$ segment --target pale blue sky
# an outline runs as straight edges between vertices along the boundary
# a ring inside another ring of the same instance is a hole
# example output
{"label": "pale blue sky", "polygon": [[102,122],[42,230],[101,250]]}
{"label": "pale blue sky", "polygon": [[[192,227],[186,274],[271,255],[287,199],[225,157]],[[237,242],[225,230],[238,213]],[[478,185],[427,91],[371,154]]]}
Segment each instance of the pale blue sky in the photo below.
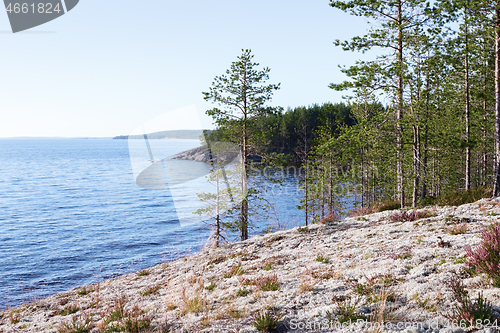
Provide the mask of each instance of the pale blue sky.
{"label": "pale blue sky", "polygon": [[[345,39],[365,33],[368,26],[363,19],[350,16],[330,7],[328,0],[255,0],[251,1],[231,0],[201,0],[181,1],[159,0],[142,1],[120,0],[82,0],[75,9],[58,19],[23,33],[11,34],[7,15],[4,11],[0,13],[0,41],[2,48],[0,59],[0,137],[27,136],[102,137],[128,134],[141,123],[170,111],[194,104],[200,114],[213,106],[203,100],[201,92],[208,89],[214,77],[223,73],[241,52],[242,47],[252,49],[256,62],[271,68],[270,82],[281,82],[282,88],[274,95],[273,104],[288,107],[341,101],[341,94],[328,89],[328,83],[341,81],[345,78],[336,65],[352,63],[362,55],[344,52],[332,44],[335,39]],[[180,121],[175,127],[184,127]]]}

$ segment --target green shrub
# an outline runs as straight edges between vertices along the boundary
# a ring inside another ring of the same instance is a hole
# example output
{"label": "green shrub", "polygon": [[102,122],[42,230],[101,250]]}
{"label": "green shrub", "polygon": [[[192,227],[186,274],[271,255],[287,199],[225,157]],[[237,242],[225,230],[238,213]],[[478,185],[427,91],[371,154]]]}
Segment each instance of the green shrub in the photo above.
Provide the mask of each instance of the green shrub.
{"label": "green shrub", "polygon": [[327,263],[329,262],[329,258],[327,257],[325,257],[321,254],[320,254],[316,257],[316,261],[323,263]]}
{"label": "green shrub", "polygon": [[344,297],[334,296],[332,299],[336,306],[336,309],[331,312],[327,311],[326,315],[331,321],[335,320],[342,324],[350,322],[355,322],[359,319],[366,319],[366,317],[362,315],[358,314],[357,309],[358,303],[355,299],[353,303],[352,297],[348,296]]}
{"label": "green shrub", "polygon": [[479,200],[485,198],[491,197],[492,191],[492,187],[482,186],[473,189],[462,191],[454,191],[446,192],[436,197],[427,197],[424,199],[420,200],[419,205],[422,206],[436,205],[445,206],[456,206],[474,202]]}
{"label": "green shrub", "polygon": [[238,297],[243,297],[247,296],[250,292],[250,291],[244,288],[243,289],[239,288],[241,289],[238,289],[237,294]]}
{"label": "green shrub", "polygon": [[252,324],[259,332],[270,332],[276,329],[281,323],[281,316],[273,311],[268,310],[260,313],[254,316]]}
{"label": "green shrub", "polygon": [[494,287],[500,287],[500,251],[499,253],[500,245],[500,224],[493,224],[481,232],[481,236],[482,240],[480,246],[474,250],[467,244],[466,249],[467,262],[466,263],[467,267],[472,269],[479,273],[486,273],[491,279]]}
{"label": "green shrub", "polygon": [[83,296],[84,296],[94,291],[95,290],[89,289],[87,291],[86,286],[84,286],[78,293],[78,295]]}
{"label": "green shrub", "polygon": [[474,300],[471,300],[467,290],[465,288],[460,278],[454,278],[449,281],[449,286],[452,291],[454,300],[456,300],[458,304],[455,305],[451,313],[442,314],[442,316],[449,320],[452,323],[461,327],[465,327],[481,325],[488,325],[487,321],[492,325],[495,319],[492,310],[492,305],[484,299],[481,292],[478,293],[478,298]]}
{"label": "green shrub", "polygon": [[298,227],[297,231],[300,233],[305,233],[309,231],[308,227],[306,226],[302,226],[304,227]]}
{"label": "green shrub", "polygon": [[400,202],[394,201],[388,201],[381,203],[381,204],[378,209],[378,212],[381,212],[389,210],[395,210],[401,208],[401,206]]}
{"label": "green shrub", "polygon": [[138,272],[137,273],[138,276],[146,276],[150,274],[150,272],[148,270],[144,269]]}
{"label": "green shrub", "polygon": [[205,289],[209,291],[213,291],[216,287],[216,285],[212,280],[211,283],[203,289]]}

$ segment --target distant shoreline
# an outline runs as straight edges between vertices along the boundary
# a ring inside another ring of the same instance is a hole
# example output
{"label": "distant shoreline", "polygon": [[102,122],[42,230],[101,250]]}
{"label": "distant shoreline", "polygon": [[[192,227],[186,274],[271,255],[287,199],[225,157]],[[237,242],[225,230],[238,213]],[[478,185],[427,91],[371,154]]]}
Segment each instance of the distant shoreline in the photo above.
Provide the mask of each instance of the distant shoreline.
{"label": "distant shoreline", "polygon": [[184,139],[193,140],[199,140],[201,135],[203,135],[203,130],[167,130],[169,131],[164,131],[138,135],[123,135],[114,137],[113,139],[123,140],[128,139],[143,139],[144,135],[149,139],[153,140],[174,139],[180,140]]}

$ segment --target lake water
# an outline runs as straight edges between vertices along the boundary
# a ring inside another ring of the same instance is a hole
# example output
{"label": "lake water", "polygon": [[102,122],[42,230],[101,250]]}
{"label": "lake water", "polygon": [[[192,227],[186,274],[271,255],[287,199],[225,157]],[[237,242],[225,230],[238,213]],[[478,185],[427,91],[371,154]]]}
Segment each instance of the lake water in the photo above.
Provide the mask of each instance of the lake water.
{"label": "lake water", "polygon": [[[172,199],[167,190],[147,190],[139,188],[135,183],[130,161],[127,140],[95,139],[0,139],[0,308],[16,305],[82,285],[136,270],[197,252],[205,243],[209,234],[206,225],[202,223],[183,225],[179,223]],[[268,196],[276,203],[275,207],[281,226],[289,228],[303,223],[303,213],[295,209],[298,202],[297,188],[294,182],[289,182],[287,194],[275,195],[271,192]],[[193,140],[159,140],[153,144],[162,145],[162,150],[173,154],[196,147],[199,143]],[[254,234],[266,225],[267,221],[261,221]]]}

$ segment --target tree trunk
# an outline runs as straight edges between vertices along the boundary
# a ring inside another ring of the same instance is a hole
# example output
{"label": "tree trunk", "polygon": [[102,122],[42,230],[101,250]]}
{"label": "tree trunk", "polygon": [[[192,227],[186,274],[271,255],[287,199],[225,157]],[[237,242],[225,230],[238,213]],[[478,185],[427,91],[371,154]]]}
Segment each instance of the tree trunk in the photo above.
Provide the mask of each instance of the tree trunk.
{"label": "tree trunk", "polygon": [[219,247],[220,245],[220,195],[219,178],[219,174],[220,170],[218,168],[216,171],[216,222],[215,243],[215,247]]}
{"label": "tree trunk", "polygon": [[305,138],[304,145],[304,151],[305,171],[305,195],[304,199],[305,209],[305,225],[308,226],[308,175],[308,156],[307,152],[308,148],[307,143],[307,125],[303,125],[304,127]]}
{"label": "tree trunk", "polygon": [[487,167],[488,163],[487,150],[487,135],[486,131],[487,125],[487,74],[488,70],[487,66],[487,62],[488,61],[484,60],[483,95],[483,150],[482,163],[481,186],[485,186],[487,182]]}
{"label": "tree trunk", "polygon": [[500,1],[497,0],[495,8],[495,67],[495,141],[496,143],[495,148],[496,156],[495,165],[496,163],[495,170],[494,185],[493,196],[496,197],[500,196]]}
{"label": "tree trunk", "polygon": [[465,8],[465,124],[466,122],[465,136],[467,147],[466,145],[465,168],[465,190],[469,190],[471,188],[470,184],[471,166],[471,153],[469,145],[470,121],[470,99],[469,76],[469,69],[468,30],[468,25],[467,8]]}
{"label": "tree trunk", "polygon": [[405,200],[404,191],[403,164],[402,134],[403,135],[402,121],[403,117],[403,108],[404,104],[403,97],[403,36],[402,1],[398,1],[398,38],[397,55],[398,59],[397,84],[397,123],[397,190],[401,207],[403,209]]}
{"label": "tree trunk", "polygon": [[425,119],[423,151],[423,162],[422,193],[421,195],[424,200],[427,195],[427,176],[428,170],[427,172],[428,164],[428,125],[429,103],[429,98],[430,94],[429,87],[429,79],[427,79],[426,86],[427,84],[426,91],[426,106]]}
{"label": "tree trunk", "polygon": [[240,237],[242,241],[248,239],[248,202],[247,183],[248,175],[247,177],[248,163],[248,157],[247,144],[248,136],[247,138],[246,117],[245,113],[245,119],[243,125],[243,136],[242,153],[243,157],[242,184],[242,198],[240,214]]}
{"label": "tree trunk", "polygon": [[420,178],[420,159],[421,161],[420,153],[421,155],[420,148],[420,130],[417,124],[413,126],[414,138],[414,156],[413,160],[414,174],[413,195],[412,200],[412,207],[416,207],[417,203],[418,190]]}
{"label": "tree trunk", "polygon": [[329,215],[333,215],[333,194],[334,196],[333,189],[333,157],[331,151],[329,154],[329,186],[328,205],[328,211]]}

